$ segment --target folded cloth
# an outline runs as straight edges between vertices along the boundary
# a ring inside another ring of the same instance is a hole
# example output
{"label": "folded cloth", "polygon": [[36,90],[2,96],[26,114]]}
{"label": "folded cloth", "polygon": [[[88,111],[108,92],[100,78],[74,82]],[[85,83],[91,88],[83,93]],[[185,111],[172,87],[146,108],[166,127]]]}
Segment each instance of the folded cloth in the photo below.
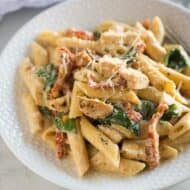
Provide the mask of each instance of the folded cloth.
{"label": "folded cloth", "polygon": [[60,1],[62,0],[0,0],[0,19],[6,14],[10,12],[18,10],[22,8],[23,7],[44,7],[55,3]]}

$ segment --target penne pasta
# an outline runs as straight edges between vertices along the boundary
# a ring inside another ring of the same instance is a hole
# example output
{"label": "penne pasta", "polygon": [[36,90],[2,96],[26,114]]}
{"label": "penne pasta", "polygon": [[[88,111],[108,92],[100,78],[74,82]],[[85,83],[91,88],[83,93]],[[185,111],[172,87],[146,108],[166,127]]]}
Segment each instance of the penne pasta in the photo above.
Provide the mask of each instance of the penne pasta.
{"label": "penne pasta", "polygon": [[55,126],[51,126],[45,129],[44,130],[41,135],[42,140],[49,145],[49,147],[53,149],[55,152],[56,148],[56,142],[55,140],[56,130]]}
{"label": "penne pasta", "polygon": [[79,176],[83,176],[88,170],[89,168],[89,164],[88,155],[85,143],[83,138],[81,134],[80,128],[81,127],[77,126],[77,133],[68,133],[68,140],[71,148],[72,156],[76,166],[78,173]]}
{"label": "penne pasta", "polygon": [[146,31],[144,34],[143,38],[144,38],[146,46],[146,52],[150,57],[159,62],[162,62],[164,59],[166,55],[166,49],[161,46],[159,40],[158,42],[154,35],[151,31]]}
{"label": "penne pasta", "polygon": [[43,66],[48,64],[48,54],[46,50],[47,49],[45,49],[40,45],[36,42],[33,42],[31,46],[31,55],[30,55],[33,62],[36,66]]}
{"label": "penne pasta", "polygon": [[176,88],[176,87],[175,83],[171,80],[170,80],[164,75],[159,71],[158,70],[158,69],[154,67],[155,64],[153,60],[152,60],[146,56],[141,54],[141,55],[138,56],[138,63],[134,66],[136,67],[146,74],[149,78],[151,84],[159,90],[163,91],[163,90],[167,92],[172,95]]}
{"label": "penne pasta", "polygon": [[38,107],[39,106],[35,105],[34,101],[30,95],[25,95],[22,97],[22,101],[25,109],[26,115],[30,129],[31,133],[34,134],[40,133],[43,129],[43,118],[38,109]]}
{"label": "penne pasta", "polygon": [[55,48],[51,46],[49,46],[47,47],[48,59],[49,63],[55,64],[55,55],[54,57],[55,53]]}
{"label": "penne pasta", "polygon": [[169,133],[173,126],[170,122],[164,121],[160,121],[157,126],[157,131],[160,137],[168,136]]}
{"label": "penne pasta", "polygon": [[82,111],[81,113],[79,106],[80,108],[79,103],[79,96],[81,93],[80,89],[79,89],[77,84],[75,82],[72,93],[71,102],[69,114],[70,119],[71,118],[75,118],[79,116],[82,116]]}
{"label": "penne pasta", "polygon": [[69,111],[68,108],[70,103],[70,99],[69,97],[65,95],[65,96],[60,97],[55,99],[48,100],[46,101],[47,107],[51,110],[61,112],[67,113]]}
{"label": "penne pasta", "polygon": [[181,136],[186,133],[190,130],[190,113],[186,113],[173,127],[169,132],[169,135],[168,135],[170,139],[173,139],[171,140],[178,138],[180,136]]}
{"label": "penne pasta", "polygon": [[146,148],[144,144],[137,141],[124,141],[122,145],[121,152],[121,153],[123,157],[128,159],[137,160],[146,161],[147,159],[146,152]]}
{"label": "penne pasta", "polygon": [[[124,141],[123,145],[122,143],[121,153],[123,157],[129,159],[145,161],[146,163],[147,159],[146,152],[146,148],[142,141]],[[174,158],[178,155],[178,151],[174,148],[168,145],[162,144],[164,145],[161,145],[159,149],[160,149],[160,156],[161,160],[165,160]]]}
{"label": "penne pasta", "polygon": [[81,131],[84,138],[88,141],[96,148],[105,155],[105,156],[115,167],[119,167],[120,160],[119,147],[114,143],[99,130],[94,127],[87,119],[83,118],[82,118],[80,123],[81,125]]}
{"label": "penne pasta", "polygon": [[94,169],[98,171],[103,172],[111,173],[124,176],[133,176],[140,172],[145,168],[145,164],[141,162],[130,160],[123,158],[122,157],[119,166],[120,167],[116,167],[107,159],[106,158],[102,153],[98,152],[91,160],[91,164]]}
{"label": "penne pasta", "polygon": [[178,151],[174,148],[170,146],[166,145],[162,145],[160,148],[161,159],[164,160],[172,159],[176,157],[178,155]]}
{"label": "penne pasta", "polygon": [[190,90],[190,77],[187,76],[172,69],[164,66],[165,65],[158,64],[157,63],[156,68],[157,66],[160,71],[161,72],[168,78],[175,82],[176,85],[181,85],[181,89],[184,90]]}
{"label": "penne pasta", "polygon": [[32,96],[37,105],[41,105],[42,104],[43,88],[43,84],[42,82],[35,74],[34,68],[29,58],[25,58],[22,65],[20,67],[20,73],[21,77]]}
{"label": "penne pasta", "polygon": [[169,138],[164,139],[162,142],[162,144],[165,144],[176,148],[181,147],[184,145],[185,145],[190,142],[190,133],[188,130],[188,132],[182,135],[177,138],[173,139]]}
{"label": "penne pasta", "polygon": [[165,36],[165,31],[164,26],[161,19],[157,16],[153,17],[153,18],[150,25],[150,29],[153,33],[159,43],[162,44],[163,41]]}
{"label": "penne pasta", "polygon": [[[161,121],[157,124],[156,128],[160,138],[168,136],[170,130],[173,126],[170,122],[166,121]],[[140,136],[133,139],[144,139],[148,137],[148,122],[146,121],[142,121],[140,127]]]}
{"label": "penne pasta", "polygon": [[116,124],[112,124],[111,127],[112,128],[119,132],[127,138],[132,139],[130,138],[135,138],[135,135],[128,129],[120,125]]}
{"label": "penne pasta", "polygon": [[118,144],[123,139],[123,135],[119,132],[113,128],[108,126],[103,125],[99,125],[98,128],[100,131],[101,131],[109,138],[115,143]]}
{"label": "penne pasta", "polygon": [[92,88],[87,85],[86,83],[78,82],[76,84],[81,91],[86,95],[93,98],[94,97],[100,98],[103,99],[107,99],[116,100],[118,99],[122,101],[127,99],[130,103],[131,102],[135,104],[139,104],[140,102],[139,98],[137,96],[133,91],[116,89],[115,90],[111,89],[106,90],[106,91],[99,89]]}
{"label": "penne pasta", "polygon": [[162,96],[162,92],[157,89],[158,88],[152,87],[150,85],[150,87],[143,89],[137,91],[137,94],[140,98],[153,101],[153,102],[158,103],[160,102]]}
{"label": "penne pasta", "polygon": [[183,73],[189,77],[190,77],[190,66],[188,66],[184,71]]}
{"label": "penne pasta", "polygon": [[46,46],[50,46],[55,47],[56,45],[57,40],[61,37],[60,36],[57,32],[51,31],[45,31],[41,33],[37,36],[36,41],[40,44],[45,47]]}
{"label": "penne pasta", "polygon": [[96,46],[97,48],[97,43],[92,41],[84,40],[76,38],[69,38],[63,37],[61,38],[56,41],[58,47],[59,46],[64,46],[69,48],[73,48],[77,46],[79,48],[83,48],[83,49],[87,48],[92,50],[96,50],[97,49]]}

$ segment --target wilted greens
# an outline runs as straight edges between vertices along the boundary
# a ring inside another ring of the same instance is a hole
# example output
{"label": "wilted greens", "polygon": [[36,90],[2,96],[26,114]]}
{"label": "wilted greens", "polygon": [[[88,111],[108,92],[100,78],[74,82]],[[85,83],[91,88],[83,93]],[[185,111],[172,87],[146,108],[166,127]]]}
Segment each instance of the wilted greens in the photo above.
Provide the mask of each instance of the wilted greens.
{"label": "wilted greens", "polygon": [[172,48],[168,53],[166,57],[165,62],[167,66],[173,69],[180,70],[182,70],[189,65],[189,61],[187,57],[181,52],[183,51],[178,48]]}
{"label": "wilted greens", "polygon": [[62,118],[64,114],[63,112],[54,113],[50,110],[49,109],[48,107],[44,106],[39,106],[39,110],[41,113],[42,114],[46,117],[52,120],[55,125],[60,131],[65,132],[76,132],[76,123],[75,119],[68,119],[68,120],[64,122],[62,119]]}
{"label": "wilted greens", "polygon": [[147,100],[141,100],[141,102],[136,108],[137,111],[140,112],[143,117],[144,120],[146,120],[150,119],[155,111],[156,107],[155,103],[152,102]]}
{"label": "wilted greens", "polygon": [[129,119],[126,112],[124,112],[121,108],[117,107],[114,107],[114,109],[112,113],[110,115],[103,119],[98,119],[99,123],[104,124],[118,124],[126,128],[131,130],[135,135],[138,135],[140,131],[139,124]]}
{"label": "wilted greens", "polygon": [[63,132],[76,132],[76,123],[75,119],[68,119],[68,120],[64,122],[60,117],[56,117],[53,119],[54,123],[59,130]]}
{"label": "wilted greens", "polygon": [[161,120],[168,121],[172,119],[172,117],[177,116],[179,115],[179,111],[176,104],[171,104],[168,109],[164,114],[161,119]]}
{"label": "wilted greens", "polygon": [[39,106],[39,110],[45,117],[49,117],[53,115],[52,114],[51,110],[49,110],[49,108],[45,106]]}
{"label": "wilted greens", "polygon": [[45,82],[44,83],[44,89],[47,90],[53,85],[57,77],[57,71],[54,65],[52,64],[48,64],[47,66],[38,70],[37,73],[38,77],[39,77],[43,78]]}

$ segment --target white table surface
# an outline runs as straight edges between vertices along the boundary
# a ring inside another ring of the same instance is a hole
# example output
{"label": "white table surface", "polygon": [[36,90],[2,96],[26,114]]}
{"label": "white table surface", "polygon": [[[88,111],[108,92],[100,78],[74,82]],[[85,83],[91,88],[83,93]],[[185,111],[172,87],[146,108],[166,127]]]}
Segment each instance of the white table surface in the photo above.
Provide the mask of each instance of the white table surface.
{"label": "white table surface", "polygon": [[[66,190],[63,188],[61,188],[43,179],[32,172],[20,163],[13,155],[8,149],[0,137],[0,190],[56,190]],[[14,13],[13,13],[5,17],[1,23],[0,21],[0,52],[13,34],[25,23],[29,20],[35,15],[39,13],[42,9],[24,9],[18,12]],[[190,180],[188,180],[182,183],[166,189],[164,190],[190,190]]]}

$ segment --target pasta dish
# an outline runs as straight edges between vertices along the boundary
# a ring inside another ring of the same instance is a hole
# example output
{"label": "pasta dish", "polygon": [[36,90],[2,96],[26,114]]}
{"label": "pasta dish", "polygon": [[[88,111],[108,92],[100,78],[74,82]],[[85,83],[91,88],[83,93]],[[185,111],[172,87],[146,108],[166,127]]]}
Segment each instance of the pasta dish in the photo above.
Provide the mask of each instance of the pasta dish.
{"label": "pasta dish", "polygon": [[190,60],[184,48],[179,44],[166,43],[164,25],[158,16],[131,25],[114,21],[105,21],[96,28],[94,32],[72,28],[61,31],[45,31],[39,34],[32,43],[28,55],[20,66],[20,75],[25,85],[27,90],[22,97],[29,128],[31,133],[40,137],[55,153],[59,159],[64,159],[70,154],[75,164],[78,175],[83,176],[89,171],[95,171],[125,176],[131,176],[147,169],[153,169],[159,166],[163,161],[176,157],[183,149],[184,145],[188,143],[190,138]]}

